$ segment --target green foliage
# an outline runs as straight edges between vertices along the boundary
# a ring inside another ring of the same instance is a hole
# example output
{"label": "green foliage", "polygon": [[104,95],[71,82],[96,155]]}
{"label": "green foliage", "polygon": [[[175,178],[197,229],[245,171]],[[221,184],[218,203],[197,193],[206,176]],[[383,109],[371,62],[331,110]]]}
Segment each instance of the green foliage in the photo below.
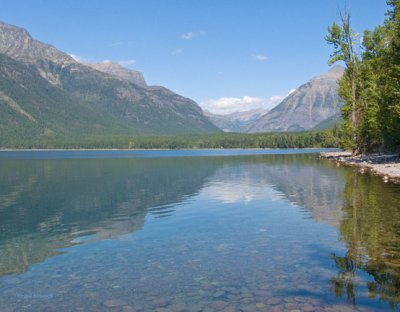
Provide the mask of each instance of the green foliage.
{"label": "green foliage", "polygon": [[328,34],[326,38],[327,43],[334,45],[334,51],[328,62],[332,64],[342,60],[346,66],[346,70],[340,86],[340,94],[348,105],[344,107],[343,115],[345,120],[343,129],[346,134],[346,138],[343,143],[344,146],[352,149],[354,154],[358,152],[358,145],[359,137],[357,129],[360,121],[358,111],[359,95],[358,93],[360,89],[359,83],[359,53],[357,53],[358,45],[356,45],[356,41],[358,34],[351,29],[350,18],[350,13],[346,13],[341,16],[341,26],[334,22],[333,26],[328,28]]}
{"label": "green foliage", "polygon": [[339,94],[346,103],[342,110],[343,121],[341,129],[341,147],[352,150],[356,153],[361,152],[365,153],[386,150],[400,150],[400,15],[399,11],[400,5],[400,0],[388,0],[389,10],[384,25],[376,27],[373,31],[365,30],[361,47],[361,53],[356,53],[354,47],[354,40],[357,34],[351,30],[349,14],[343,17],[341,26],[335,23],[328,30],[327,42],[334,45],[334,52],[328,62],[333,63],[343,61],[346,65],[346,70],[339,84]]}
{"label": "green foliage", "polygon": [[400,301],[400,268],[399,264],[400,250],[397,246],[399,241],[400,212],[398,208],[399,194],[395,192],[388,192],[386,185],[379,178],[369,175],[349,173],[343,196],[343,205],[344,218],[341,223],[340,228],[341,239],[347,244],[347,251],[345,255],[332,254],[331,256],[339,272],[338,276],[332,279],[332,287],[337,296],[346,297],[351,302],[357,302],[357,296],[361,290],[358,281],[358,275],[364,271],[372,278],[368,281],[368,295],[372,298],[388,301],[390,307],[398,312]]}
{"label": "green foliage", "polygon": [[[42,61],[30,66],[0,53],[0,142],[12,142],[38,139],[54,135],[72,137],[84,134],[91,135],[163,134],[192,133],[213,133],[222,131],[210,122],[201,112],[200,108],[192,101],[177,95],[166,89],[159,87],[145,89],[127,81],[123,81],[109,77],[85,66],[71,65],[77,67],[62,67],[49,61]],[[39,74],[43,71],[57,83],[51,83]]]}
{"label": "green foliage", "polygon": [[148,135],[104,135],[70,136],[45,136],[23,140],[17,138],[5,140],[0,140],[0,148],[46,149],[198,149],[239,148],[323,148],[338,147],[340,133],[329,130],[317,132],[268,133],[254,134],[228,133],[185,135],[166,135],[162,136]]}

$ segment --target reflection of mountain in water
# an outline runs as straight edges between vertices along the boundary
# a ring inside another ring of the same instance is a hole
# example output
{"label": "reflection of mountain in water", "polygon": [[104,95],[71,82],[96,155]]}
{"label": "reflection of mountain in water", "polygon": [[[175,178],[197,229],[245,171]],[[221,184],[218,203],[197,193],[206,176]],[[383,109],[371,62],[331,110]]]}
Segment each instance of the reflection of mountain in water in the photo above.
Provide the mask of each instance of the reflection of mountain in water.
{"label": "reflection of mountain in water", "polygon": [[309,211],[314,219],[336,226],[346,247],[346,252],[330,255],[337,270],[331,280],[332,289],[337,296],[343,296],[357,304],[360,275],[368,275],[367,287],[369,296],[388,301],[395,310],[400,300],[400,193],[398,187],[385,185],[376,177],[357,174],[346,168],[333,168],[334,164],[318,160],[315,155],[276,155],[233,157],[191,157],[140,159],[22,160],[0,160],[0,201],[0,275],[25,272],[31,264],[40,262],[64,251],[62,249],[87,239],[116,238],[123,234],[139,230],[143,227],[147,213],[160,217],[170,215],[176,205],[195,195],[201,190],[202,194],[227,203],[248,203],[255,200],[288,200]]}
{"label": "reflection of mountain in water", "polygon": [[377,177],[359,174],[347,168],[333,168],[334,164],[318,160],[314,155],[268,155],[263,161],[243,163],[239,166],[229,165],[218,170],[213,179],[218,184],[209,184],[204,189],[205,194],[226,203],[240,202],[244,204],[257,199],[281,200],[283,196],[292,202],[310,211],[314,220],[326,222],[338,228],[347,250],[343,255],[333,253],[329,255],[337,269],[337,275],[331,278],[332,289],[338,297],[344,297],[355,305],[358,305],[358,298],[363,290],[362,276],[368,276],[368,281],[365,282],[369,297],[387,301],[391,309],[398,309],[400,304],[400,188],[395,185],[386,185]]}
{"label": "reflection of mountain in water", "polygon": [[341,208],[343,204],[342,201],[342,196],[345,185],[345,182],[342,171],[332,167],[332,163],[320,162],[315,156],[309,155],[302,155],[298,157],[290,156],[282,159],[276,158],[276,162],[274,166],[270,166],[265,173],[268,177],[269,183],[275,186],[275,188],[285,194],[288,199],[293,203],[305,208],[311,212],[314,220],[321,221],[338,227],[343,217]]}
{"label": "reflection of mountain in water", "polygon": [[335,226],[339,226],[343,216],[342,209],[342,195],[345,185],[343,177],[343,171],[331,167],[330,163],[320,161],[313,155],[270,155],[258,158],[258,161],[243,163],[239,167],[232,164],[219,169],[213,178],[214,183],[207,186],[204,191],[207,195],[228,203],[241,201],[246,203],[256,199],[268,198],[272,200],[279,200],[284,197],[293,203],[305,208],[312,213],[313,218],[318,221],[322,221]]}
{"label": "reflection of mountain in water", "polygon": [[265,191],[270,190],[269,197],[279,199],[284,195],[290,200],[310,210],[316,219],[338,224],[341,217],[341,194],[344,184],[339,172],[326,166],[321,166],[313,155],[270,155],[249,157],[164,158],[154,159],[114,159],[48,160],[1,160],[0,165],[2,176],[0,183],[0,274],[6,274],[25,271],[31,263],[36,263],[59,253],[61,249],[78,243],[77,238],[95,233],[94,239],[116,238],[121,235],[139,230],[143,227],[146,214],[150,212],[156,216],[169,216],[174,205],[197,193],[207,181],[209,195],[218,197],[225,202],[243,201],[248,202],[258,198],[265,198]]}
{"label": "reflection of mountain in water", "polygon": [[[0,182],[0,275],[26,271],[29,265],[43,260],[58,253],[57,249],[71,246],[75,238],[94,233],[96,238],[115,238],[122,234],[142,229],[148,208],[161,207],[177,203],[196,193],[203,183],[204,179],[212,174],[219,163],[209,159],[206,163],[199,158],[182,158],[178,160],[163,158],[159,159],[51,160],[25,160],[21,161],[4,160],[0,161],[0,171],[2,175]],[[156,214],[168,213],[168,210],[158,209]]]}

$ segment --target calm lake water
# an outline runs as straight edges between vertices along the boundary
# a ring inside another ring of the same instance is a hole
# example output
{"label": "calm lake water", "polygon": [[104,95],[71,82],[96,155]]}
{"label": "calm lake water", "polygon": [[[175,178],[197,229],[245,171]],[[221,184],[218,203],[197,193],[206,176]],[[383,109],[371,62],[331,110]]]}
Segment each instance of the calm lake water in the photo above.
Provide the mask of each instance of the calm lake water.
{"label": "calm lake water", "polygon": [[0,152],[0,311],[244,311],[400,311],[400,186],[383,183],[382,179],[355,171],[318,158],[315,150],[225,150],[221,151],[158,151]]}

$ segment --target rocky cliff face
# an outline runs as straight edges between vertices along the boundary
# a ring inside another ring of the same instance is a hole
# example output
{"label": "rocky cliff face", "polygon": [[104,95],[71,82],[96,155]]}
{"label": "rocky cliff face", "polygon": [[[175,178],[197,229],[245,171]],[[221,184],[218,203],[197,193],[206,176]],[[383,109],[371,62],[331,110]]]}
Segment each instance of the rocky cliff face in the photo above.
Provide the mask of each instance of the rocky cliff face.
{"label": "rocky cliff face", "polygon": [[260,118],[249,128],[248,132],[252,133],[257,132],[287,131],[301,131],[311,129],[332,116],[338,115],[340,108],[343,104],[338,94],[338,80],[342,77],[344,69],[338,66],[334,66],[330,71],[323,75],[313,78],[307,83],[301,86],[288,96],[277,106],[268,113]]}
{"label": "rocky cliff face", "polygon": [[94,65],[89,66],[78,62],[67,54],[32,38],[26,30],[0,22],[0,143],[10,137],[25,139],[58,135],[141,134],[209,133],[221,131],[204,116],[200,107],[193,101],[162,87],[148,87],[141,73],[124,68],[116,64]]}
{"label": "rocky cliff face", "polygon": [[32,63],[36,63],[41,60],[49,61],[62,66],[73,64],[75,61],[71,56],[58,50],[52,46],[33,39],[25,29],[4,23],[0,21],[0,53],[5,54],[17,60]]}
{"label": "rocky cliff face", "polygon": [[143,74],[139,71],[134,70],[126,68],[118,64],[111,62],[106,61],[99,63],[85,63],[86,65],[91,67],[99,71],[110,74],[118,78],[132,82],[138,85],[143,87],[147,87]]}

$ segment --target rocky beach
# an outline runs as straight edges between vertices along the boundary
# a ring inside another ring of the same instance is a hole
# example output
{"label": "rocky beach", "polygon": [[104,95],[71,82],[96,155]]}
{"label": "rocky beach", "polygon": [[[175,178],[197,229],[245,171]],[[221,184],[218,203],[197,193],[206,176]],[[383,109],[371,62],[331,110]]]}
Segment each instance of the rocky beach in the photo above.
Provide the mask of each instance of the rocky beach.
{"label": "rocky beach", "polygon": [[350,152],[342,151],[337,152],[323,152],[319,154],[321,158],[329,159],[335,161],[339,165],[344,165],[354,167],[361,172],[369,172],[372,174],[383,177],[384,182],[389,182],[389,181],[400,184],[400,154],[383,154],[361,155],[353,156]]}

